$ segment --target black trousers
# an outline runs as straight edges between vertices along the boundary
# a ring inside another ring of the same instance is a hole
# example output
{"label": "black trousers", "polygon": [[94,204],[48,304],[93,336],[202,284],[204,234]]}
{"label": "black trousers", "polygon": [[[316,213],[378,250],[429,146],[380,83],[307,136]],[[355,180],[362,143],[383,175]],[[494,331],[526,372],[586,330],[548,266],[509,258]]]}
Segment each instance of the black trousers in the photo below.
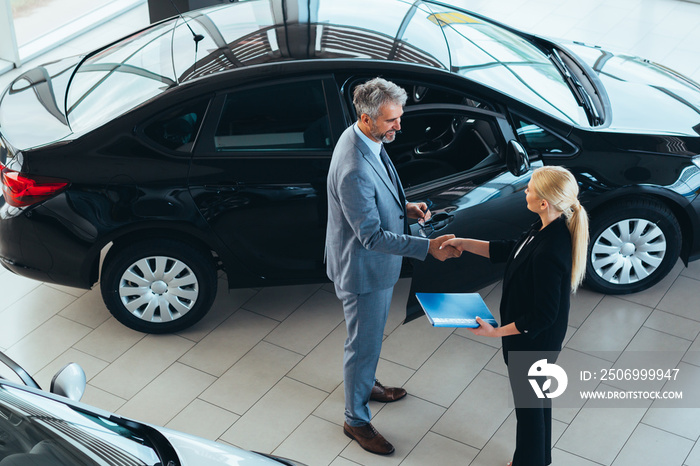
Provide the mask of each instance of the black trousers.
{"label": "black trousers", "polygon": [[[542,408],[515,408],[517,422],[516,433],[516,446],[513,458],[513,462],[512,466],[545,466],[551,464],[551,449],[552,417],[551,400],[544,399]],[[543,405],[549,405],[547,408]]]}
{"label": "black trousers", "polygon": [[[551,453],[552,447],[552,402],[550,398],[538,398],[529,383],[522,383],[528,381],[527,369],[530,365],[508,364],[509,379],[515,402],[516,426],[516,444],[512,466],[546,466],[552,463]],[[541,387],[545,378],[537,377],[535,379]]]}

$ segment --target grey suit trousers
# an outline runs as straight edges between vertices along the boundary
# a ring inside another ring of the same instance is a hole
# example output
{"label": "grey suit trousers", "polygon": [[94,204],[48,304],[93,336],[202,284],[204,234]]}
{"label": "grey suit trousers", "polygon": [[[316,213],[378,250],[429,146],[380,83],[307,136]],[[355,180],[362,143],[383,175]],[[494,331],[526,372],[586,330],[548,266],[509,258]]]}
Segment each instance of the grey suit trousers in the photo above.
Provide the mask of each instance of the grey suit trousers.
{"label": "grey suit trousers", "polygon": [[345,419],[348,424],[355,427],[369,423],[371,419],[371,412],[369,406],[371,391],[375,381],[375,374],[381,350],[384,329],[386,324],[394,287],[361,294],[353,293],[343,290],[336,285],[335,290],[343,305],[348,336],[345,343],[344,363]]}

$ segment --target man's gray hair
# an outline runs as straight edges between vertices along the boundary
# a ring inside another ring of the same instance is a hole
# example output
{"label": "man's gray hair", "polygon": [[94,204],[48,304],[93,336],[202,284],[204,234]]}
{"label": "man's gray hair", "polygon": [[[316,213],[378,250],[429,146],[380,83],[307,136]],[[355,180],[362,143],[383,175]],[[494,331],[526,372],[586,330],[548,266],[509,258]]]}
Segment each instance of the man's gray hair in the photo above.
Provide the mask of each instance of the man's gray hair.
{"label": "man's gray hair", "polygon": [[367,114],[372,120],[376,120],[380,113],[381,106],[387,103],[392,103],[404,106],[407,99],[407,94],[405,90],[399,86],[382,78],[376,77],[356,87],[353,92],[353,103],[359,120],[361,114]]}

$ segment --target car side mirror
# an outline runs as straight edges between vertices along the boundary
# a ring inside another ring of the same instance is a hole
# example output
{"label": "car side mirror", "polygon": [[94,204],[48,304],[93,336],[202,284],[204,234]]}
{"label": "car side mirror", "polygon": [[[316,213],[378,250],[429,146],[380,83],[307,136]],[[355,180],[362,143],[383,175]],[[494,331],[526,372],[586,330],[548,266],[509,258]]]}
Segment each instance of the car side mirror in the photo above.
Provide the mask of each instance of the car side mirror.
{"label": "car side mirror", "polygon": [[84,371],[81,366],[76,363],[69,363],[54,375],[50,387],[50,392],[62,396],[66,397],[74,401],[79,401],[82,397],[85,391],[86,385],[86,376]]}
{"label": "car side mirror", "polygon": [[527,153],[521,144],[515,140],[509,140],[506,155],[506,162],[508,170],[515,176],[521,176],[528,172],[530,168],[530,161]]}

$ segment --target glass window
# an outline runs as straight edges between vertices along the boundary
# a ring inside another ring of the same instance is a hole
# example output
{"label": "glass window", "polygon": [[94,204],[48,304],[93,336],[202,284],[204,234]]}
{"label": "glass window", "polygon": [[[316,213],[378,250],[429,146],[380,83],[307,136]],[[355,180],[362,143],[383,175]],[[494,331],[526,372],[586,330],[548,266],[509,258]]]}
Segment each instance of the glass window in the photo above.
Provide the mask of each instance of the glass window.
{"label": "glass window", "polygon": [[451,70],[468,78],[503,92],[567,122],[583,126],[589,126],[587,117],[554,64],[543,51],[529,41],[497,25],[455,10],[447,6],[435,6],[436,16],[451,50]]}
{"label": "glass window", "polygon": [[475,117],[461,113],[441,112],[406,112],[402,118],[402,130],[393,143],[387,145],[387,150],[398,172],[404,188],[408,188],[463,173],[501,164],[502,138],[492,121],[481,117]]}
{"label": "glass window", "polygon": [[171,20],[131,36],[86,59],[77,70],[69,88],[67,98],[67,115],[71,128],[76,132],[92,129],[128,111],[176,84],[171,61],[171,31],[175,20]]}
{"label": "glass window", "polygon": [[426,64],[440,68],[449,69],[450,54],[439,27],[431,18],[430,7],[419,2],[403,1],[387,4],[378,4],[373,0],[353,0],[353,9],[348,9],[344,2],[321,2],[319,6],[316,21],[325,26],[320,31],[318,51],[333,52],[347,56],[366,58],[379,58]]}
{"label": "glass window", "polygon": [[271,86],[237,92],[227,95],[222,114],[215,136],[215,146],[218,151],[255,150],[310,150],[330,149],[331,143],[328,115],[321,81],[308,81],[277,84]]}
{"label": "glass window", "polygon": [[15,31],[18,45],[21,47],[55,30],[65,26],[83,16],[108,4],[114,0],[72,0],[70,7],[66,7],[63,3],[50,0],[10,0],[15,26]]}
{"label": "glass window", "polygon": [[144,133],[153,141],[160,145],[169,149],[184,152],[190,152],[193,146],[209,101],[205,100],[194,103],[190,103],[162,115],[154,122],[149,123],[144,129]]}
{"label": "glass window", "polygon": [[[477,108],[487,110],[496,111],[495,106],[484,100],[451,88],[437,86],[427,83],[412,80],[408,81],[405,77],[393,76],[382,76],[386,79],[396,84],[405,90],[407,94],[406,108],[416,105],[441,104],[451,104]],[[348,108],[352,109],[354,116],[353,93],[355,87],[375,77],[375,76],[353,77],[350,85],[344,86],[344,93]],[[347,79],[341,76],[340,83]]]}
{"label": "glass window", "polygon": [[572,155],[576,152],[576,148],[564,140],[550,132],[540,127],[521,118],[516,118],[517,129],[517,133],[524,147],[530,157],[541,155],[546,155],[565,156]]}

